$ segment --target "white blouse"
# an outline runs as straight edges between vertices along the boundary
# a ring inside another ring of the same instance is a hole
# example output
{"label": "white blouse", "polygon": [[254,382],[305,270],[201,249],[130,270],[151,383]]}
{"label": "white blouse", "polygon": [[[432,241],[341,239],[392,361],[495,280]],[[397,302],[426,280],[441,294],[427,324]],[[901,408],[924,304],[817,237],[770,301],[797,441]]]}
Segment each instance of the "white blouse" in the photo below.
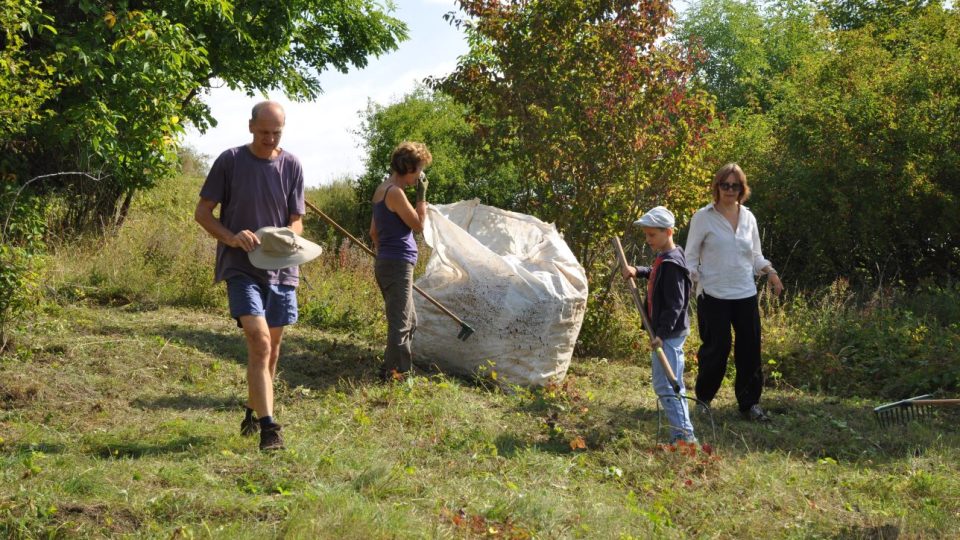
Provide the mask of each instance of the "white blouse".
{"label": "white blouse", "polygon": [[691,220],[685,250],[687,263],[696,286],[696,295],[704,292],[714,298],[731,300],[747,298],[757,294],[755,276],[760,275],[762,269],[772,264],[762,255],[758,226],[755,217],[747,207],[741,205],[736,231],[729,222],[711,203],[697,211]]}

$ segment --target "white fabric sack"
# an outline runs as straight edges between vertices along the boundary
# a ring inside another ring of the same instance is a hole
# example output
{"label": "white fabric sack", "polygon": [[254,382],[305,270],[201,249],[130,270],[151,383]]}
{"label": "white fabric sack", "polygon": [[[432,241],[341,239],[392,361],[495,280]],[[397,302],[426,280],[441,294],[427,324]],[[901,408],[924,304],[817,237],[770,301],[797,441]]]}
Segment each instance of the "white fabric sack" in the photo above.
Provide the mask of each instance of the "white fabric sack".
{"label": "white fabric sack", "polygon": [[475,330],[465,342],[458,339],[459,325],[420,295],[413,293],[419,323],[413,339],[414,361],[418,364],[437,367],[446,372],[470,375],[496,372],[498,382],[526,386],[541,386],[564,379],[585,312],[588,292],[585,272],[554,226],[531,216],[479,204],[478,199],[443,205],[429,205],[423,239],[433,250],[424,272],[416,284]]}

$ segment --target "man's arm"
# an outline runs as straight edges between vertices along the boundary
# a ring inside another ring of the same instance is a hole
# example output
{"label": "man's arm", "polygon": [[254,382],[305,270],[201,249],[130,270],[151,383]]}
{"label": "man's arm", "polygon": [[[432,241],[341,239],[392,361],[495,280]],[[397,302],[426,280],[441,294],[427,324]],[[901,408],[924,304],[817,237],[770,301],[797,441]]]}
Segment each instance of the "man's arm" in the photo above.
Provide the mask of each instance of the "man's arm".
{"label": "man's arm", "polygon": [[299,235],[303,235],[303,216],[299,214],[290,214],[288,220],[289,223],[288,226],[292,231]]}
{"label": "man's arm", "polygon": [[247,252],[252,251],[259,244],[259,240],[253,232],[246,230],[234,233],[228,229],[218,220],[213,215],[213,211],[219,203],[215,201],[201,197],[195,210],[195,219],[205,230],[219,241],[231,247],[238,247],[243,249]]}

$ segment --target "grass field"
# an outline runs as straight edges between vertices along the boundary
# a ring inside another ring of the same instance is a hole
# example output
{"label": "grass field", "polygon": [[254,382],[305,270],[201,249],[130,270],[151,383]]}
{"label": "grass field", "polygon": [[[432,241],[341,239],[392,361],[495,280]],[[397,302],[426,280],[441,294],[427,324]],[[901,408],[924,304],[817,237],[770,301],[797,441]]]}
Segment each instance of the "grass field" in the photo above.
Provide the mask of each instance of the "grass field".
{"label": "grass field", "polygon": [[48,304],[17,337],[17,353],[0,357],[0,538],[114,537],[185,538],[833,538],[955,538],[960,536],[960,439],[955,416],[943,416],[931,423],[881,431],[873,421],[870,402],[807,394],[788,388],[769,389],[764,398],[775,419],[768,427],[739,420],[729,384],[725,384],[715,406],[716,435],[703,417],[694,418],[700,437],[712,450],[657,445],[657,414],[646,365],[577,357],[563,386],[545,389],[504,391],[490,384],[429,374],[385,385],[374,380],[379,345],[354,333],[328,333],[303,324],[292,328],[285,340],[278,383],[277,418],[285,427],[288,450],[264,456],[238,432],[245,390],[242,341],[236,327],[217,308],[198,310],[141,304],[111,305],[82,300]]}
{"label": "grass field", "polygon": [[[0,357],[0,538],[612,538],[820,538],[824,539],[960,538],[960,416],[944,413],[932,422],[881,430],[870,409],[886,399],[856,399],[850,395],[899,395],[941,377],[945,389],[956,374],[960,288],[952,284],[927,294],[893,298],[907,308],[888,309],[890,295],[860,307],[838,286],[823,298],[796,295],[787,306],[764,303],[764,358],[769,384],[763,402],[775,417],[771,425],[748,424],[738,417],[729,381],[715,401],[715,431],[706,417],[692,418],[707,449],[659,445],[657,413],[644,346],[637,341],[636,323],[619,311],[609,318],[608,358],[577,357],[560,386],[534,390],[497,387],[491,377],[468,381],[429,373],[386,385],[375,380],[385,327],[368,257],[355,249],[339,257],[331,247],[337,239],[310,218],[307,234],[327,244],[325,256],[303,268],[307,279],[299,291],[301,322],[286,332],[277,385],[277,419],[284,427],[288,450],[264,456],[238,429],[246,394],[244,341],[226,311],[224,290],[211,284],[214,242],[190,219],[201,179],[187,176],[139,197],[124,227],[113,235],[53,246],[45,264],[43,292],[10,335],[14,341]],[[337,195],[343,216],[356,209],[342,187],[310,194],[322,207]],[[695,334],[688,341],[688,385],[694,368]],[[829,389],[825,395],[794,387]]]}

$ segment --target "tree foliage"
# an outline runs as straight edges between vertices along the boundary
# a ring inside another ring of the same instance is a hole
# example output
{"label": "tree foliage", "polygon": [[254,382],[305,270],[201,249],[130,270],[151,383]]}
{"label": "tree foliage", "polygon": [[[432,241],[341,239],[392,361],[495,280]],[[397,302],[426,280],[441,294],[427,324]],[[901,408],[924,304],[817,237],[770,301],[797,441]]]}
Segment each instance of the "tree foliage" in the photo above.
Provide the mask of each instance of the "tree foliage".
{"label": "tree foliage", "polygon": [[824,34],[827,23],[818,13],[813,5],[803,0],[781,0],[765,3],[749,0],[705,0],[692,4],[683,16],[673,39],[706,52],[697,60],[697,79],[717,100],[717,111],[730,112],[738,109],[767,110],[771,104],[771,84],[778,77],[793,70],[801,59],[816,52],[825,46]]}
{"label": "tree foliage", "polygon": [[37,0],[0,0],[0,26],[3,30],[0,36],[0,138],[0,164],[5,171],[9,165],[5,154],[18,151],[12,144],[14,137],[22,134],[27,125],[38,120],[41,116],[40,109],[43,103],[55,96],[55,89],[48,77],[49,73],[43,65],[32,65],[24,48],[26,39],[36,33],[49,33],[55,31],[49,24],[49,17],[44,17]]}
{"label": "tree foliage", "polygon": [[673,18],[668,1],[623,2],[610,0],[546,0],[535,2],[491,2],[480,0],[460,0],[465,17],[452,21],[467,31],[471,49],[451,75],[433,83],[469,109],[467,119],[474,130],[473,145],[489,159],[512,163],[519,181],[516,207],[555,224],[593,278],[611,262],[605,259],[609,236],[623,233],[644,207],[662,203],[674,209],[683,222],[703,197],[708,173],[701,167],[704,137],[714,109],[706,93],[688,89],[694,60],[683,47],[663,40]]}
{"label": "tree foliage", "polygon": [[320,93],[319,73],[328,67],[344,71],[353,66],[365,66],[367,57],[391,50],[406,36],[406,26],[386,14],[373,0],[286,0],[280,3],[272,0],[62,0],[54,3],[35,0],[0,0],[0,225],[0,339],[4,323],[24,307],[30,285],[39,281],[38,264],[48,214],[59,232],[78,232],[121,224],[135,193],[170,177],[176,171],[178,150],[186,122],[204,130],[215,122],[201,99],[217,81],[250,94],[282,89],[292,99],[313,99]]}
{"label": "tree foliage", "polygon": [[[740,70],[720,88],[736,98],[727,100],[729,123],[714,140],[718,160],[740,161],[755,185],[752,205],[765,230],[765,248],[780,267],[789,263],[788,279],[810,286],[823,285],[843,276],[859,286],[899,279],[912,284],[929,277],[955,276],[960,268],[960,222],[956,210],[960,204],[960,18],[955,9],[932,5],[911,11],[912,17],[889,17],[830,29],[823,11],[812,19],[814,32],[804,37],[788,67],[763,73],[765,107],[753,109],[748,104],[752,86],[746,83],[748,70]],[[738,22],[725,11],[730,2],[699,3],[682,24],[686,35],[719,36]],[[724,44],[703,37],[708,66],[733,56]],[[761,33],[758,50],[769,52],[776,33]],[[784,24],[778,13],[766,11],[764,28]],[[706,19],[719,25],[698,31]],[[704,18],[694,18],[710,9],[719,10]],[[837,18],[836,4],[829,17]],[[709,87],[712,81],[704,76],[703,83]]]}
{"label": "tree foliage", "polygon": [[367,155],[365,172],[358,181],[358,200],[363,201],[360,206],[361,222],[369,222],[371,207],[366,203],[387,172],[392,151],[403,140],[414,140],[424,142],[430,150],[434,159],[428,173],[430,184],[429,196],[432,202],[445,203],[466,199],[477,198],[484,204],[510,209],[515,205],[518,182],[511,163],[498,160],[489,161],[476,157],[475,148],[471,143],[473,131],[467,120],[467,109],[442,92],[421,86],[394,103],[383,105],[371,102],[363,113],[362,125],[357,133],[361,138]]}
{"label": "tree foliage", "polygon": [[24,43],[19,58],[24,73],[37,72],[41,81],[57,91],[56,99],[46,97],[15,143],[26,149],[13,167],[20,180],[63,170],[85,171],[98,179],[93,182],[81,176],[60,177],[43,185],[49,194],[63,195],[66,210],[63,225],[75,230],[121,221],[135,191],[153,185],[175,171],[177,149],[186,122],[203,130],[214,122],[201,98],[217,81],[252,94],[280,89],[293,99],[313,99],[320,93],[319,73],[328,68],[342,70],[365,65],[367,56],[390,51],[406,34],[405,26],[382,11],[372,0],[345,0],[336,3],[314,0],[265,1],[199,0],[188,2],[169,0],[133,1],[67,0],[53,3],[26,3],[42,10],[30,14],[46,23],[35,32],[33,26],[12,27],[14,35]]}

